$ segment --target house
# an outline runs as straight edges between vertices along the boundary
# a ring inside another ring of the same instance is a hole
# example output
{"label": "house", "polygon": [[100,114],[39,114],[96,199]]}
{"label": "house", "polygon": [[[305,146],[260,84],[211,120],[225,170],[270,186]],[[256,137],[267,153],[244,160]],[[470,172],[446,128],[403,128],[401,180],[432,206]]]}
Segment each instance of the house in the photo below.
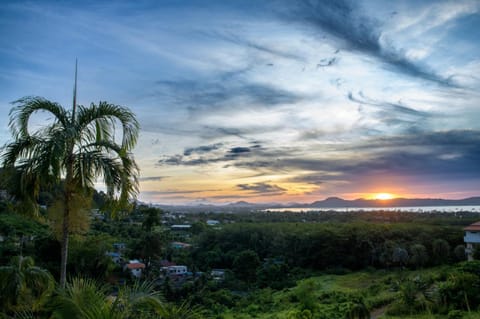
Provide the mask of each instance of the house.
{"label": "house", "polygon": [[189,224],[175,224],[177,225],[172,225],[171,228],[172,231],[187,231],[191,229],[191,225]]}
{"label": "house", "polygon": [[464,240],[464,241],[466,245],[466,251],[467,257],[469,261],[473,260],[473,255],[475,247],[475,246],[480,244],[480,222],[476,222],[464,228],[465,233]]}
{"label": "house", "polygon": [[189,238],[190,238],[190,231],[192,226],[189,224],[175,224],[170,226],[170,228],[172,232],[173,239],[177,241],[183,241]]}
{"label": "house", "polygon": [[113,247],[116,252],[120,252],[125,250],[126,248],[126,243],[118,242],[120,243],[113,243]]}
{"label": "house", "polygon": [[182,242],[174,241],[175,242],[171,242],[171,244],[170,244],[172,248],[177,249],[183,249],[190,248],[191,246],[190,244]]}
{"label": "house", "polygon": [[163,268],[171,266],[175,266],[176,264],[173,262],[166,260],[161,260],[160,262],[160,266]]}
{"label": "house", "polygon": [[216,226],[220,224],[221,223],[217,220],[207,220],[206,223],[207,225],[212,226]]}
{"label": "house", "polygon": [[106,256],[110,257],[114,263],[119,264],[121,263],[121,258],[122,260],[121,254],[117,252],[106,252]]}
{"label": "house", "polygon": [[125,268],[129,270],[132,276],[136,278],[140,278],[142,274],[143,269],[145,269],[145,264],[140,262],[139,260],[130,260],[128,264],[125,265]]}
{"label": "house", "polygon": [[188,272],[187,266],[180,265],[176,265],[174,266],[170,266],[161,268],[166,272],[166,274],[169,276],[182,276],[187,274]]}
{"label": "house", "polygon": [[223,269],[212,269],[212,270],[210,274],[211,275],[213,280],[218,281],[223,281],[225,278],[225,270]]}

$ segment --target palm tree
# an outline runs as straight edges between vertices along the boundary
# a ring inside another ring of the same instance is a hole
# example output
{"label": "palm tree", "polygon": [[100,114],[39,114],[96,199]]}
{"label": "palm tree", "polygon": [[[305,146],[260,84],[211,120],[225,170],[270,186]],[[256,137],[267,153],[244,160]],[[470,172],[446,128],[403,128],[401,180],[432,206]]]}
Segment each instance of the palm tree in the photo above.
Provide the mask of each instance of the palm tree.
{"label": "palm tree", "polygon": [[59,289],[58,293],[53,303],[54,307],[54,311],[52,318],[96,319],[100,318],[105,319],[116,319],[139,318],[150,315],[162,313],[163,306],[163,302],[158,292],[153,291],[153,285],[148,283],[140,283],[136,282],[133,286],[120,288],[117,296],[108,296],[108,287],[88,278],[75,278],[66,284],[66,287]]}
{"label": "palm tree", "polygon": [[[92,188],[97,178],[102,177],[109,196],[118,199],[118,203],[125,205],[131,196],[135,196],[138,190],[138,182],[137,178],[138,168],[130,152],[136,143],[139,129],[139,125],[133,113],[124,107],[103,102],[86,107],[76,104],[76,79],[75,82],[73,107],[70,111],[58,104],[39,97],[24,97],[14,102],[15,107],[11,110],[9,124],[14,140],[5,146],[2,156],[3,167],[16,168],[20,171],[20,179],[24,197],[34,204],[39,192],[40,182],[51,186],[59,185],[63,179],[63,210],[61,250],[60,285],[65,287],[68,249],[70,218],[73,211],[79,207],[78,203],[87,195],[86,191]],[[54,117],[51,123],[33,131],[29,129],[30,117],[37,112],[48,112]],[[118,122],[121,126],[123,135],[119,143],[115,135],[115,126]]]}
{"label": "palm tree", "polygon": [[46,270],[34,265],[34,260],[30,257],[14,256],[8,265],[0,267],[0,304],[3,309],[11,311],[38,311],[48,298],[54,287],[54,280],[50,273]]}

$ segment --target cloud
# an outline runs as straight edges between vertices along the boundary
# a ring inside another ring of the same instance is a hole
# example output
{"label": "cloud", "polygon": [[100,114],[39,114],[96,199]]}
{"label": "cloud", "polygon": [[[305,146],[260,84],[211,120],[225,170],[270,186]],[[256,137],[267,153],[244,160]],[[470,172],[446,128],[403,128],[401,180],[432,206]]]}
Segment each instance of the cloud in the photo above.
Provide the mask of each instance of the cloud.
{"label": "cloud", "polygon": [[[170,156],[164,156],[156,163],[159,165],[172,165],[195,166],[201,166],[221,162],[229,162],[240,158],[244,158],[255,152],[259,152],[261,147],[259,144],[255,144],[251,147],[242,147],[244,146],[233,147],[227,150],[222,150],[223,143],[217,143],[217,144],[206,146],[202,146],[186,149],[183,155],[178,154]],[[218,151],[213,154],[210,153],[213,151]]]}
{"label": "cloud", "polygon": [[220,75],[213,79],[183,80],[167,80],[157,81],[157,88],[153,94],[163,98],[168,97],[177,107],[181,107],[186,109],[193,114],[208,112],[224,108],[231,109],[232,107],[239,108],[249,108],[258,107],[265,108],[272,107],[283,104],[292,104],[301,100],[301,97],[293,93],[267,84],[257,83],[240,78],[238,75],[230,75],[227,77]]}
{"label": "cloud", "polygon": [[[229,33],[212,32],[206,35],[208,35],[214,38],[223,40],[244,47],[250,48],[260,52],[269,55],[274,58],[280,58],[292,60],[300,62],[305,62],[305,58],[302,56],[295,53],[282,50],[273,47],[265,44],[261,44],[257,42],[248,39],[237,34]],[[271,66],[275,65],[272,63],[267,63]]]}
{"label": "cloud", "polygon": [[149,177],[141,177],[140,176],[139,181],[160,181],[164,179],[170,177],[168,176],[153,176]]}
{"label": "cloud", "polygon": [[270,184],[263,182],[258,182],[260,183],[248,184],[238,184],[237,187],[241,190],[251,192],[257,194],[266,194],[270,195],[275,194],[275,195],[280,194],[282,194],[287,190],[277,185],[271,184]]}
{"label": "cloud", "polygon": [[229,150],[227,155],[225,156],[230,157],[235,157],[242,156],[246,154],[251,152],[251,149],[248,147],[234,147]]}
{"label": "cloud", "polygon": [[373,118],[379,120],[385,124],[391,129],[397,125],[403,129],[410,130],[423,126],[423,130],[427,128],[427,120],[441,116],[432,112],[421,111],[411,107],[399,103],[395,103],[384,101],[380,101],[366,97],[361,90],[356,96],[350,91],[347,96],[350,101],[361,104],[358,110],[361,115],[370,119]]}
{"label": "cloud", "polygon": [[382,39],[382,23],[374,18],[364,15],[362,8],[358,6],[358,2],[349,0],[305,0],[296,2],[286,1],[283,9],[279,9],[279,14],[286,19],[309,27],[318,35],[325,39],[332,36],[337,45],[345,49],[362,53],[374,57],[393,70],[445,86],[455,86],[451,79],[445,78],[434,72],[424,65],[417,64],[408,59],[403,51],[396,49],[387,39]]}
{"label": "cloud", "polygon": [[300,153],[296,156],[289,156],[288,152],[272,161],[265,157],[252,160],[245,159],[231,164],[241,168],[245,168],[261,172],[269,171],[273,174],[278,175],[284,173],[287,177],[296,174],[285,181],[320,185],[332,181],[350,181],[371,176],[381,175],[418,176],[428,176],[433,179],[443,177],[470,179],[480,179],[480,172],[477,168],[480,158],[480,130],[453,130],[441,132],[416,132],[415,134],[386,137],[375,137],[356,144],[345,145],[342,152],[334,156],[313,159],[309,153]]}
{"label": "cloud", "polygon": [[155,195],[184,195],[201,193],[214,191],[218,191],[219,190],[209,189],[204,189],[202,190],[175,190],[155,191],[142,191],[142,194],[150,196]]}
{"label": "cloud", "polygon": [[223,146],[223,144],[221,143],[216,143],[216,144],[201,146],[189,148],[186,148],[183,155],[185,156],[189,156],[195,153],[196,154],[203,154],[211,152],[217,150]]}

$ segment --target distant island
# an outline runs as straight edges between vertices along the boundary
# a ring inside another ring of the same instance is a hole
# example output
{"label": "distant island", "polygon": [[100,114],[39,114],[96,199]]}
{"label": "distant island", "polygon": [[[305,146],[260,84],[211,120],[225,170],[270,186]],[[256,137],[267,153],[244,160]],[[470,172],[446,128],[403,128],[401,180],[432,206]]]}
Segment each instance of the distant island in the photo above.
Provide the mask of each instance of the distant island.
{"label": "distant island", "polygon": [[330,197],[324,200],[314,202],[304,207],[319,208],[338,208],[342,207],[349,208],[386,207],[409,207],[442,206],[475,206],[480,205],[480,197],[472,197],[458,200],[440,199],[424,199],[418,198],[414,199],[404,198],[395,198],[387,200],[371,199],[363,199],[347,200],[337,197]]}

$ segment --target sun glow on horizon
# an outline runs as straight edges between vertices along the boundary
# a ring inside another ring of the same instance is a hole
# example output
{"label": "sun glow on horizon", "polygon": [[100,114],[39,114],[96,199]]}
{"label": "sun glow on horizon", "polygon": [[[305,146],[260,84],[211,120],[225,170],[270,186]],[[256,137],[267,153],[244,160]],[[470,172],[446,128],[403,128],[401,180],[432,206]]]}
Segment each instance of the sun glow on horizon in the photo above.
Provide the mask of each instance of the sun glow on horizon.
{"label": "sun glow on horizon", "polygon": [[394,198],[394,195],[393,195],[389,193],[378,193],[374,195],[373,194],[373,199],[380,200],[389,200]]}

